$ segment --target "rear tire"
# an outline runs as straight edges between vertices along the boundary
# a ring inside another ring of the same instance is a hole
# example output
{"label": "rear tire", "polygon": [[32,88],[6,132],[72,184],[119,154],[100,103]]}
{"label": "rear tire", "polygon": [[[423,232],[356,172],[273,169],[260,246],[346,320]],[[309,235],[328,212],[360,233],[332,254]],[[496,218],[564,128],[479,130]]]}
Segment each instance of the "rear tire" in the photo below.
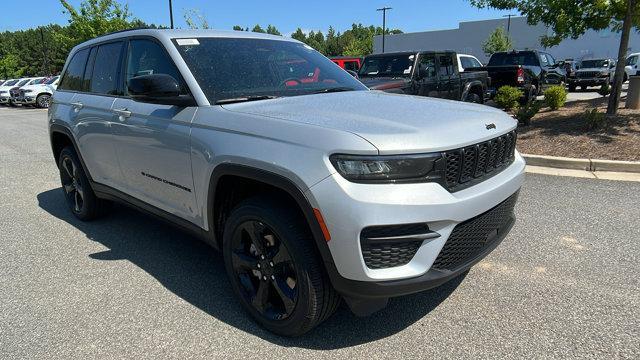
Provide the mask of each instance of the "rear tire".
{"label": "rear tire", "polygon": [[75,217],[83,221],[89,221],[101,216],[110,205],[108,201],[97,198],[93,190],[86,174],[73,147],[68,146],[61,151],[58,164],[62,187],[67,204]]}
{"label": "rear tire", "polygon": [[41,94],[37,96],[36,101],[34,105],[38,108],[48,108],[49,106],[50,99],[50,95],[46,94]]}
{"label": "rear tire", "polygon": [[245,310],[263,327],[277,334],[285,336],[299,336],[309,331],[333,314],[341,299],[332,286],[325,271],[311,234],[303,218],[290,206],[285,206],[282,202],[267,196],[259,196],[241,202],[231,213],[226,222],[223,237],[223,252],[226,269],[234,292]]}
{"label": "rear tire", "polygon": [[569,85],[569,92],[575,92],[576,90],[576,85]]}

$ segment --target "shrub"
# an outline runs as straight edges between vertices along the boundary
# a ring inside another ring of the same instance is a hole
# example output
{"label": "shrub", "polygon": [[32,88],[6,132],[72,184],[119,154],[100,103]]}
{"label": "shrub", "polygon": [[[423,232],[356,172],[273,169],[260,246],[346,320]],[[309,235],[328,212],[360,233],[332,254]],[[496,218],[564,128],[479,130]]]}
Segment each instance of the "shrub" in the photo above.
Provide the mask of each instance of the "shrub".
{"label": "shrub", "polygon": [[544,100],[548,107],[552,110],[556,110],[565,105],[567,97],[567,92],[563,86],[556,86],[558,85],[549,87],[544,93]]}
{"label": "shrub", "polygon": [[506,110],[511,110],[517,107],[519,103],[519,99],[524,96],[524,93],[516,87],[508,86],[501,86],[498,90],[495,96],[494,100],[498,106]]}
{"label": "shrub", "polygon": [[523,105],[519,107],[515,115],[516,119],[520,122],[527,126],[531,124],[531,119],[540,111],[541,107],[541,103],[537,101],[533,101]]}
{"label": "shrub", "polygon": [[594,108],[585,110],[584,116],[585,122],[588,130],[598,130],[603,129],[607,126],[606,117],[605,113],[600,113],[597,108]]}
{"label": "shrub", "polygon": [[608,82],[604,84],[603,84],[598,91],[598,93],[604,97],[608,96],[610,94],[611,90],[611,88]]}

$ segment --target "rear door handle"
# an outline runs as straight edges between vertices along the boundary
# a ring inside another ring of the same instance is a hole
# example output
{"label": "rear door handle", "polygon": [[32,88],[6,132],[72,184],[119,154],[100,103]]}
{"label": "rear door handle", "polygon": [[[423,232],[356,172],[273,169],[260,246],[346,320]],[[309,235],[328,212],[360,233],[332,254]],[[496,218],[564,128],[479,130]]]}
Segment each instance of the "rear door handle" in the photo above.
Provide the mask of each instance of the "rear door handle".
{"label": "rear door handle", "polygon": [[77,110],[79,110],[83,108],[83,104],[79,102],[74,102],[69,104],[72,106]]}
{"label": "rear door handle", "polygon": [[132,113],[125,108],[121,109],[113,109],[113,112],[119,116],[120,119],[121,117],[121,121],[125,119],[123,118],[128,118],[130,117]]}

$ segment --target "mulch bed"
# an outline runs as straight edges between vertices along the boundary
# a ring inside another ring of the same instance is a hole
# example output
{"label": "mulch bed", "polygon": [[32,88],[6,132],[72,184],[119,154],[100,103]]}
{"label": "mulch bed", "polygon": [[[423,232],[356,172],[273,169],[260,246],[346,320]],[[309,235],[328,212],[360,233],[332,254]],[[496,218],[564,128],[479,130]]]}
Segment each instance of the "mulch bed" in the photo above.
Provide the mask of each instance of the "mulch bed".
{"label": "mulch bed", "polygon": [[640,110],[623,109],[625,97],[621,101],[621,107],[615,117],[607,118],[607,126],[600,130],[589,130],[584,117],[585,110],[597,107],[602,113],[606,113],[607,98],[600,98],[591,100],[575,101],[556,111],[552,111],[544,107],[532,120],[530,126],[519,126],[518,131],[518,150],[523,153],[541,155],[614,160],[629,160],[640,161]]}

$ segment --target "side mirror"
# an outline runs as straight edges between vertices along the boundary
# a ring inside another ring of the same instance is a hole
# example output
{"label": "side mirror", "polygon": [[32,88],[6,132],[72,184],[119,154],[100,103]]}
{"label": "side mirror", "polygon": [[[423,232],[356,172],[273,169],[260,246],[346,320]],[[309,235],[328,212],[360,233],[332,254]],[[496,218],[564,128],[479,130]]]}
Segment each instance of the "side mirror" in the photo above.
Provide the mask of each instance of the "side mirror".
{"label": "side mirror", "polygon": [[346,70],[350,75],[357,79],[359,78],[358,75],[359,74],[355,71],[351,70]]}
{"label": "side mirror", "polygon": [[194,99],[189,95],[182,95],[180,85],[176,79],[169,75],[165,74],[153,74],[137,76],[128,80],[127,85],[130,94],[133,99],[137,101],[161,104],[181,106],[190,106],[195,105]]}

